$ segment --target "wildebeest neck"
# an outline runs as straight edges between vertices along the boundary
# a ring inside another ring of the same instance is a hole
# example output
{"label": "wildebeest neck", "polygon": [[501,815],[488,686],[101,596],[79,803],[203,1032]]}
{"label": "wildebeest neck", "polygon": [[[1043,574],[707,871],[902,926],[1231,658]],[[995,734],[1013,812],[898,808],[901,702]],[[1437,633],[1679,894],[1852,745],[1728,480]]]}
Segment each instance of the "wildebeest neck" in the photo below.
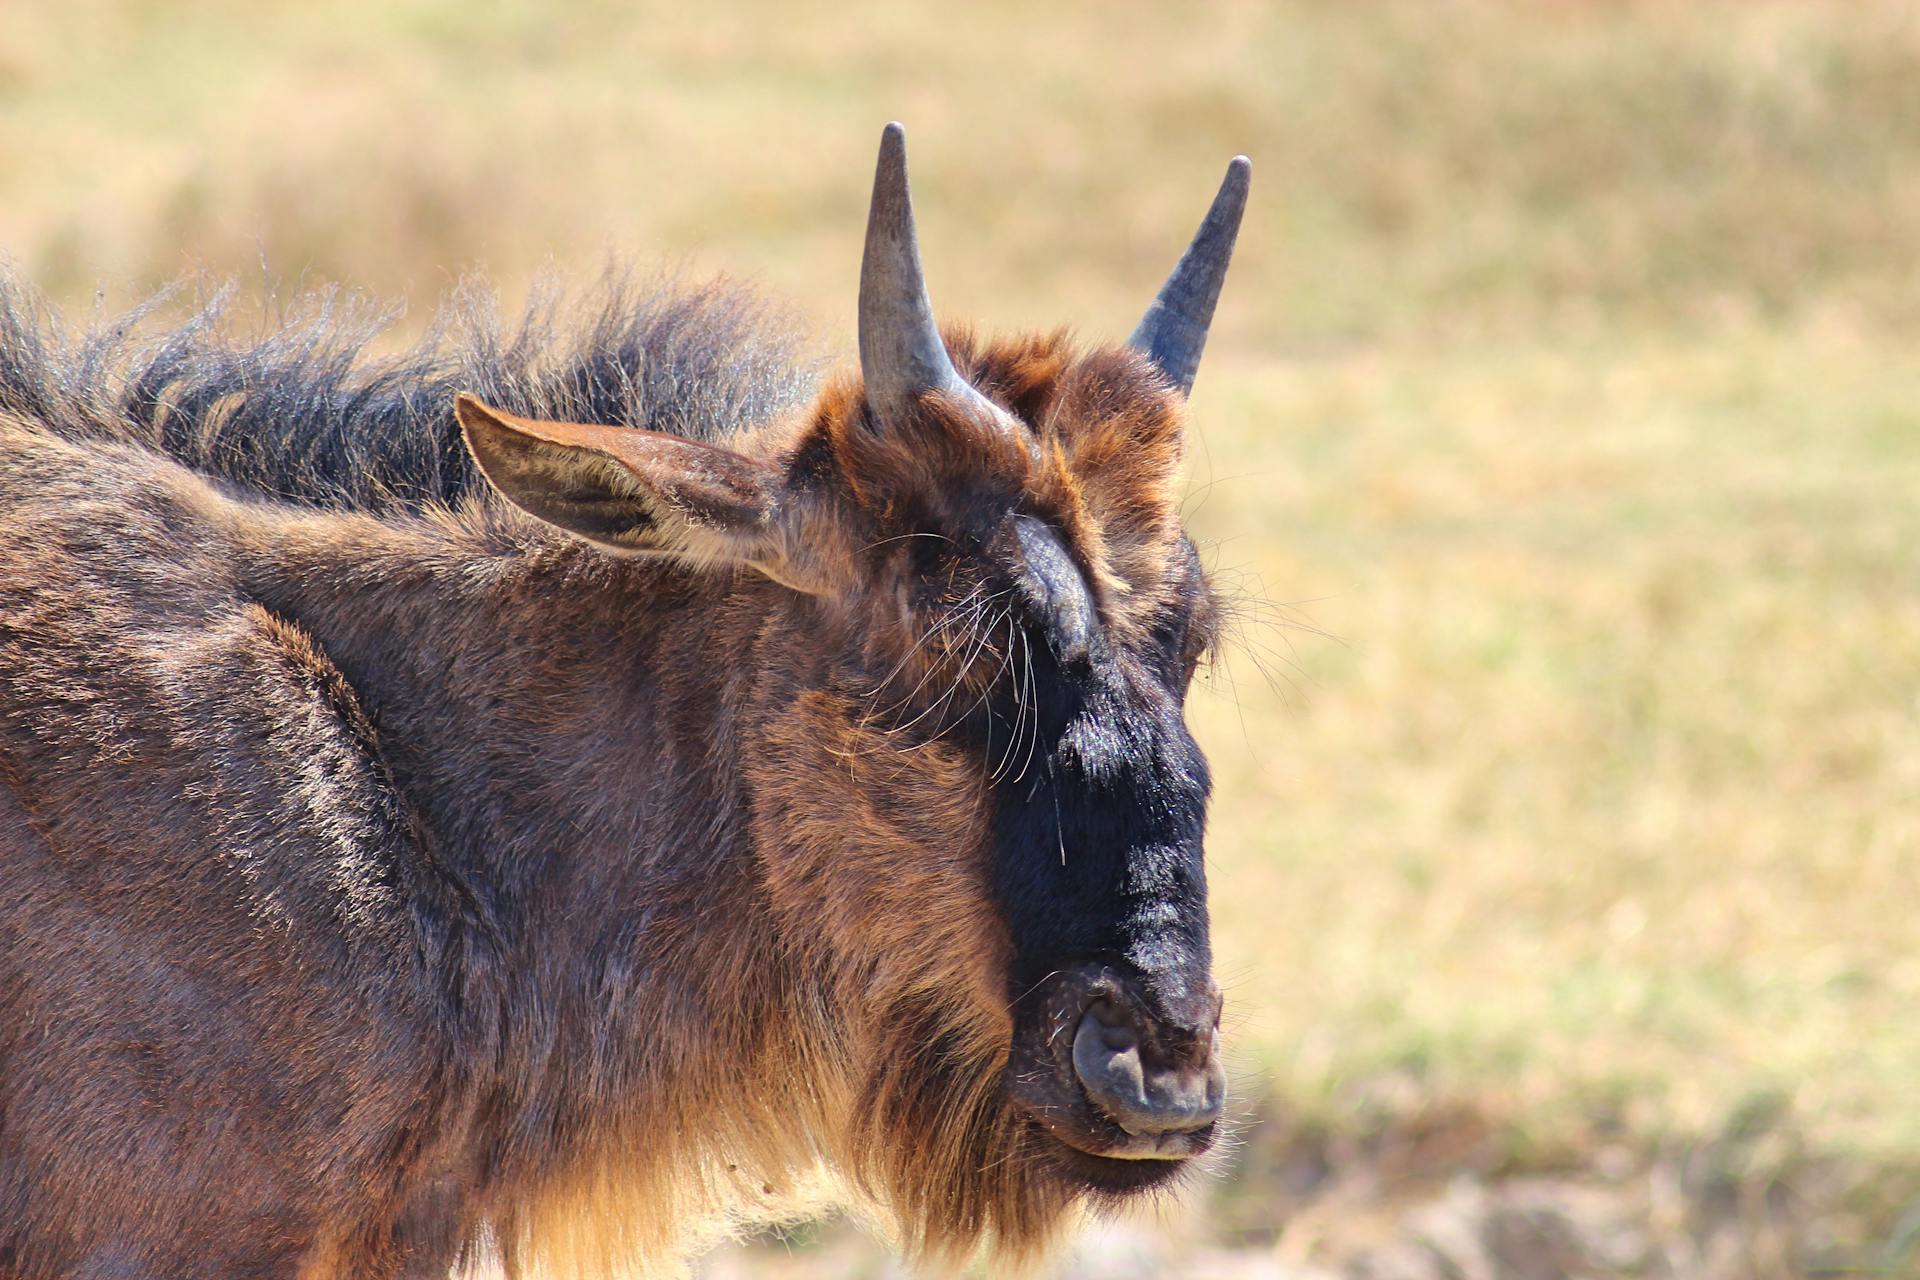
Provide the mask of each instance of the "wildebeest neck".
{"label": "wildebeest neck", "polygon": [[598,877],[610,866],[643,879],[716,871],[738,829],[737,781],[731,766],[737,666],[713,658],[750,648],[758,616],[726,587],[644,561],[613,562],[583,547],[560,542],[531,553],[476,557],[467,549],[435,546],[415,529],[323,516],[286,518],[248,586],[264,606],[307,630],[352,682],[374,721],[394,770],[450,854],[506,887]]}
{"label": "wildebeest neck", "polygon": [[[416,810],[438,860],[463,881],[494,947],[472,955],[467,971],[442,975],[467,1015],[461,1034],[497,1049],[466,1056],[489,1076],[477,1086],[501,1117],[497,1161],[534,1177],[568,1155],[578,1136],[645,1124],[646,1081],[698,1075],[708,1064],[751,1061],[779,1028],[780,968],[751,864],[736,759],[739,663],[719,658],[751,650],[758,609],[753,601],[644,562],[616,562],[564,543],[496,557],[452,553],[418,530],[323,514],[289,518],[265,540],[249,586],[264,607],[307,631],[357,690],[395,780]],[[730,920],[727,945],[717,948],[694,921]],[[351,537],[331,536],[351,520]]]}

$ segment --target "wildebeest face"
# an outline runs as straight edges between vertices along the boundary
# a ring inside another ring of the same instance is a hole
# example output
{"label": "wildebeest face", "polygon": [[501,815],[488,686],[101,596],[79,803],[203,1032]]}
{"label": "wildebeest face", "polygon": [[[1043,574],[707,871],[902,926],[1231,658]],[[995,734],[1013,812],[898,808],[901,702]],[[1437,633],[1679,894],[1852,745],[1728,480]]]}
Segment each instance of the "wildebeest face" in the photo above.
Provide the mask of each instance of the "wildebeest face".
{"label": "wildebeest face", "polygon": [[789,589],[762,634],[741,716],[741,758],[765,895],[788,948],[821,983],[814,1051],[840,1062],[849,1128],[838,1153],[857,1179],[895,1205],[908,1231],[1020,1233],[1065,1199],[1157,1186],[1210,1144],[1223,1096],[1201,848],[1209,774],[1182,716],[1188,682],[1216,635],[1215,600],[1177,514],[1186,399],[1247,190],[1245,161],[1236,161],[1198,236],[1127,346],[1079,352],[1060,334],[981,344],[964,332],[937,332],[923,285],[897,127],[883,141],[861,279],[860,376],[833,380],[806,413],[717,447],[643,432],[525,422],[463,401],[467,442],[493,482],[520,507],[617,551],[665,551],[698,568],[751,566]]}
{"label": "wildebeest face", "polygon": [[[1081,1187],[1109,1193],[1151,1185],[1210,1143],[1225,1087],[1217,1052],[1220,996],[1211,976],[1202,846],[1208,775],[1181,710],[1195,663],[1214,638],[1214,603],[1174,504],[1185,404],[1246,195],[1246,163],[1236,161],[1194,243],[1134,334],[1133,349],[1075,357],[1058,337],[975,350],[971,340],[935,332],[921,270],[899,133],[883,140],[861,278],[862,411],[836,451],[867,505],[923,566],[917,588],[936,597],[920,645],[958,611],[963,649],[938,687],[964,691],[980,650],[991,652],[986,688],[951,726],[987,778],[989,894],[1005,939],[1003,992],[1012,1014],[1003,1095],[1039,1139],[1040,1162]],[[901,465],[902,444],[919,465]]]}
{"label": "wildebeest face", "polygon": [[[1182,716],[1188,681],[1215,637],[1215,601],[1173,504],[1184,405],[1147,360],[1120,350],[1077,356],[1055,338],[976,349],[960,337],[950,345],[967,378],[1016,429],[993,465],[962,467],[977,420],[947,400],[896,420],[890,438],[919,438],[918,459],[952,459],[933,484],[900,485],[849,457],[874,517],[871,580],[890,584],[885,596],[908,602],[857,703],[874,751],[911,777],[918,751],[961,760],[962,790],[983,817],[961,837],[980,841],[973,893],[983,896],[995,945],[948,937],[945,917],[967,918],[961,883],[896,904],[918,937],[996,962],[957,986],[1002,1014],[1003,1101],[1027,1129],[1027,1155],[1073,1185],[1110,1193],[1157,1184],[1210,1144],[1224,1089],[1216,1051],[1220,998],[1211,978],[1202,841],[1209,775]],[[864,441],[851,430],[844,447],[857,456]]]}

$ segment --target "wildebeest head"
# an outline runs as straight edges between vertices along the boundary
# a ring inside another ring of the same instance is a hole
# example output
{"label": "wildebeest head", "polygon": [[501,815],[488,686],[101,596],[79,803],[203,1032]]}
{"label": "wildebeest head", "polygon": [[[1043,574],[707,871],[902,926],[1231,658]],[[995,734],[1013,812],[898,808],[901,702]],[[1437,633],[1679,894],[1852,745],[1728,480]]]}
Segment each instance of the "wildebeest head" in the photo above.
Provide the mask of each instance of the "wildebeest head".
{"label": "wildebeest head", "polygon": [[989,343],[935,326],[921,270],[898,125],[883,136],[859,292],[860,373],[833,380],[805,412],[715,444],[621,428],[526,421],[462,399],[466,442],[495,487],[525,511],[613,551],[669,556],[694,573],[724,574],[773,599],[753,651],[712,655],[739,670],[739,754],[764,897],[784,947],[819,988],[794,998],[812,1054],[832,1064],[843,1130],[820,1141],[898,1214],[910,1241],[938,1247],[990,1230],[1014,1246],[1040,1236],[1067,1202],[1159,1186],[1211,1143],[1223,1096],[1202,855],[1208,769],[1182,718],[1188,682],[1216,634],[1215,600],[1176,510],[1186,402],[1247,193],[1248,162],[1235,159],[1198,235],[1126,345],[1080,351],[1059,333]]}

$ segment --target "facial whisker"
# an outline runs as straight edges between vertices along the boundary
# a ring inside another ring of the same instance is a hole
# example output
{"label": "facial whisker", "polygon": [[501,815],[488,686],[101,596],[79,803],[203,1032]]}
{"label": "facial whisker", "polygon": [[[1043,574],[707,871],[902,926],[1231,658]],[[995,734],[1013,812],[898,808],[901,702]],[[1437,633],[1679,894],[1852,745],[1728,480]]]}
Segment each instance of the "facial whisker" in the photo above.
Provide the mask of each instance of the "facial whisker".
{"label": "facial whisker", "polygon": [[[929,714],[937,714],[945,709],[953,697],[963,685],[989,633],[983,634],[942,697],[907,726],[901,728],[910,727]],[[945,732],[949,725],[936,729],[936,738]]]}
{"label": "facial whisker", "polygon": [[[1016,708],[1016,717],[1006,750],[995,772],[993,780],[997,782],[1009,772],[1013,759],[1017,754],[1025,734],[1028,709],[1023,679],[1017,675],[1013,682],[1013,690]],[[1012,655],[1017,652],[1024,658],[1025,648],[1016,649],[1015,645],[1024,641],[1024,633],[1015,628],[1009,635],[1010,667]]]}
{"label": "facial whisker", "polygon": [[[868,706],[860,718],[858,728],[865,731],[877,719],[888,716],[909,703],[937,665],[930,665],[928,673],[914,689],[884,708],[876,702],[879,695],[913,657],[938,633],[951,626],[955,617],[965,610],[970,614],[966,627],[969,632],[976,625],[978,618],[994,597],[982,602],[980,598],[984,584],[976,584],[966,595],[943,610],[931,624],[920,640],[883,680],[877,683],[869,697]],[[854,752],[844,753],[850,761],[871,753],[872,748],[863,748]]]}
{"label": "facial whisker", "polygon": [[[960,718],[961,722],[969,717],[983,705],[1009,669],[1011,662],[1011,653],[1004,657],[1000,668],[990,679],[984,682],[980,694]],[[985,758],[991,759],[991,736],[992,716],[987,717],[988,740]],[[996,618],[990,627],[997,628],[1001,619]]]}
{"label": "facial whisker", "polygon": [[1027,700],[1032,703],[1030,738],[1027,755],[1023,762],[1019,773],[1013,780],[1016,784],[1024,779],[1039,749],[1042,730],[1038,700],[1038,692],[1032,650],[1032,640],[1023,633],[1024,677],[1027,688]]}
{"label": "facial whisker", "polygon": [[860,548],[862,553],[891,543],[916,538],[930,538],[951,544],[952,540],[944,535],[933,532],[912,532],[879,539]]}
{"label": "facial whisker", "polygon": [[[1024,731],[1028,709],[1020,681],[1016,679],[1014,686],[1016,717],[1005,752],[993,771],[989,779],[990,784],[997,784],[1008,772]],[[1017,620],[1010,618],[1008,646],[1008,662],[1002,673],[1011,668],[1016,650],[1016,645],[1023,637]]]}
{"label": "facial whisker", "polygon": [[[981,587],[977,584],[968,596],[936,617],[918,641],[883,680],[877,684],[871,697],[876,698],[935,635],[945,630],[951,625],[954,615],[966,607],[979,594]],[[931,677],[938,664],[930,663],[927,671],[916,686],[878,714],[888,714],[909,703]]]}
{"label": "facial whisker", "polygon": [[1049,794],[1052,799],[1056,822],[1056,835],[1058,844],[1060,865],[1065,867],[1067,859],[1064,838],[1064,829],[1059,806],[1059,789],[1053,779],[1051,754],[1043,757],[1043,764],[1049,783]]}
{"label": "facial whisker", "polygon": [[[905,724],[885,730],[886,734],[893,735],[907,732],[917,725],[929,715],[940,708],[944,703],[944,698],[922,711]],[[983,640],[979,643],[984,643],[984,637],[991,634],[991,629],[982,632]],[[915,693],[926,683],[924,677],[920,686],[916,686]],[[975,652],[978,652],[979,645],[977,642]],[[997,627],[997,620],[993,625]]]}

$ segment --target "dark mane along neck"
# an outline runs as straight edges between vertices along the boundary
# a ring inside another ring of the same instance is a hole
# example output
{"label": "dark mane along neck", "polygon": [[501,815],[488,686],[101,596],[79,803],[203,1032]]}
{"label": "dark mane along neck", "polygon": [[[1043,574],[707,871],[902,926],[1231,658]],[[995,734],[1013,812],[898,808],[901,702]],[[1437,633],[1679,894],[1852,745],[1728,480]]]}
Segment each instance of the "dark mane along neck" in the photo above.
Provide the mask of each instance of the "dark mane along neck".
{"label": "dark mane along neck", "polygon": [[156,319],[169,303],[164,296],[123,318],[75,334],[23,285],[0,272],[0,407],[73,436],[139,439],[198,471],[267,497],[326,508],[386,511],[456,504],[477,479],[453,418],[453,396],[462,390],[527,416],[641,427],[710,440],[774,416],[806,396],[814,378],[790,320],[743,288],[720,280],[696,288],[664,280],[641,285],[613,275],[578,299],[566,300],[552,287],[536,290],[516,322],[503,322],[494,298],[478,286],[464,286],[434,315],[423,340],[396,354],[390,326],[398,310],[326,291],[295,301],[289,317],[244,336],[223,291],[173,326]]}

